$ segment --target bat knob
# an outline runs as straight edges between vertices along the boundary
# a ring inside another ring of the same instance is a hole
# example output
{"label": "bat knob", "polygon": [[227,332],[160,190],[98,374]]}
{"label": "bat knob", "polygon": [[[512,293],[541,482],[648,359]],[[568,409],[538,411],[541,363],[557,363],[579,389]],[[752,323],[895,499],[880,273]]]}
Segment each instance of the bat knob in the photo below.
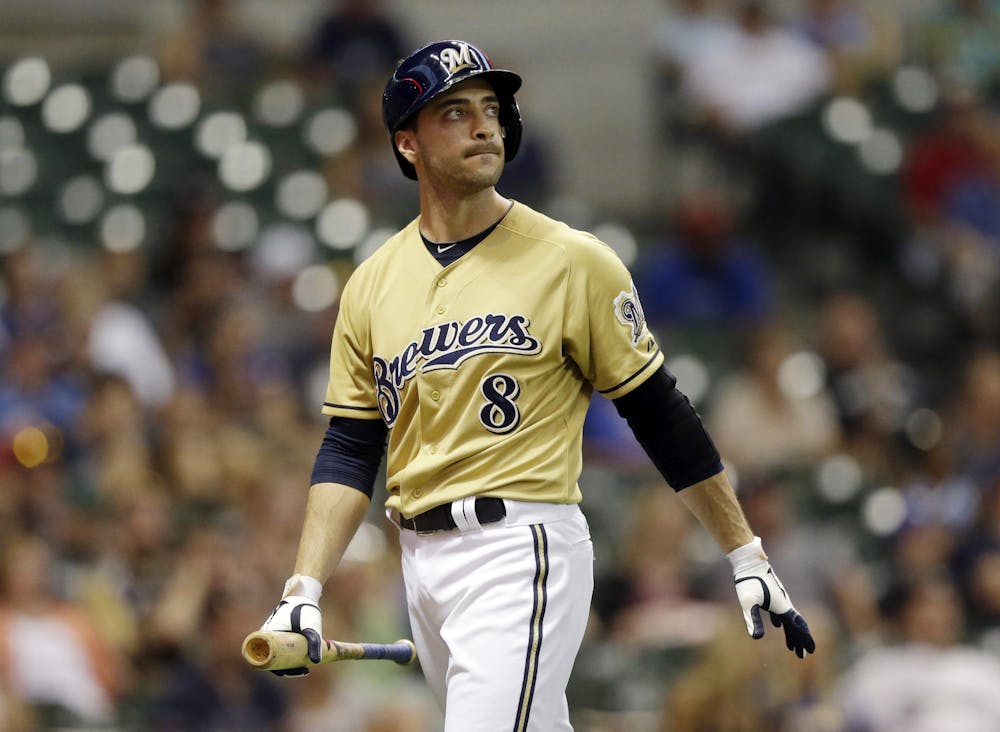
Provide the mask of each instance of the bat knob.
{"label": "bat knob", "polygon": [[397,641],[395,645],[405,645],[410,649],[409,658],[397,660],[395,662],[400,665],[411,665],[416,661],[417,655],[415,645],[410,639],[401,639]]}

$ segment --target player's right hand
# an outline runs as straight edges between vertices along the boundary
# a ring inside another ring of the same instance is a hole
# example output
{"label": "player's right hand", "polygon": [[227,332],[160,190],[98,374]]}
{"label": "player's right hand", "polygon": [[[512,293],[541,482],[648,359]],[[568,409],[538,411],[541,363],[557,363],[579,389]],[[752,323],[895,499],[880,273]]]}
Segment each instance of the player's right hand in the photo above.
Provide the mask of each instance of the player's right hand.
{"label": "player's right hand", "polygon": [[[307,654],[311,663],[320,663],[322,656],[323,635],[322,630],[322,617],[319,605],[319,599],[321,595],[321,583],[313,578],[297,574],[289,578],[285,585],[283,597],[262,626],[261,631],[275,631],[294,632],[303,635],[307,641]],[[295,668],[273,671],[275,675],[293,677],[309,675],[309,667],[301,666]]]}

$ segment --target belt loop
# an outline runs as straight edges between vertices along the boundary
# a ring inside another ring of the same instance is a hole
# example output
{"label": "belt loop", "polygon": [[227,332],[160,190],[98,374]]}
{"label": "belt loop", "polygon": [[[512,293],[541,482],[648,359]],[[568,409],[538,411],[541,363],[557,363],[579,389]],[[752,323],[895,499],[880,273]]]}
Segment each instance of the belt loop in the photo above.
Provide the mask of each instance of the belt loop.
{"label": "belt loop", "polygon": [[476,513],[476,496],[470,496],[452,502],[451,507],[451,514],[458,529],[463,532],[478,530],[482,528]]}

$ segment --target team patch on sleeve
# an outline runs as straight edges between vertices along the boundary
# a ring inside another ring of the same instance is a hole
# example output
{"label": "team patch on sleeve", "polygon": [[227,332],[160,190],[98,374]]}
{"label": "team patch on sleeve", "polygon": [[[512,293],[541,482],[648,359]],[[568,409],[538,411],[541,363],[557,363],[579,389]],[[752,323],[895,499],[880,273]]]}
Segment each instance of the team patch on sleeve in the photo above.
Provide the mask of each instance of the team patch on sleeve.
{"label": "team patch on sleeve", "polygon": [[632,346],[637,346],[645,328],[645,318],[634,283],[631,283],[631,290],[619,292],[614,301],[614,310],[616,318],[622,325],[630,329]]}

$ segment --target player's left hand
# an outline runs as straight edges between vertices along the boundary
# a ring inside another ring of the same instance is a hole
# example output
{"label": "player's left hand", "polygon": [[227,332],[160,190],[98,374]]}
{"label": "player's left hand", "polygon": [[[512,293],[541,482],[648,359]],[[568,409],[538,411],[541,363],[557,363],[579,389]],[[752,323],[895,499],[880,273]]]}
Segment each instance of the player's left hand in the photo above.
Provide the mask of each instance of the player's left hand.
{"label": "player's left hand", "polygon": [[786,646],[800,658],[815,651],[815,643],[805,619],[795,610],[786,591],[768,561],[758,536],[753,541],[730,552],[727,556],[733,567],[735,588],[743,613],[748,632],[752,638],[758,639],[764,636],[764,624],[761,617],[761,609],[769,613],[772,624],[776,627],[784,627]]}

